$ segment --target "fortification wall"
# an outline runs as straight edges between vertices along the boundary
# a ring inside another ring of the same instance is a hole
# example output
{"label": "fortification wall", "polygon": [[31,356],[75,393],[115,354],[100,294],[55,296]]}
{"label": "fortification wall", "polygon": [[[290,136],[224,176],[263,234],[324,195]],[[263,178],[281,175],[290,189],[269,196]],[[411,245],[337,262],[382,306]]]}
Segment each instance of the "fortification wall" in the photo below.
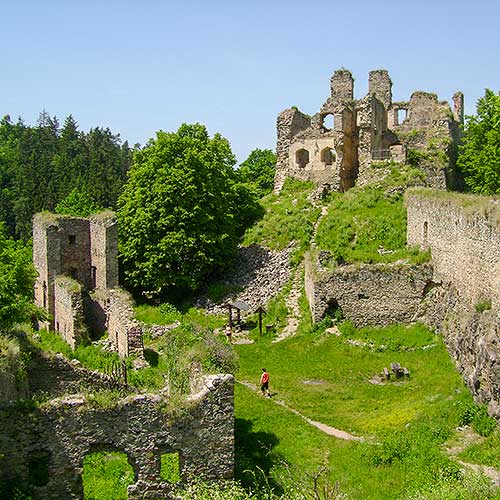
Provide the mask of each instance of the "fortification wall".
{"label": "fortification wall", "polygon": [[500,209],[498,200],[483,197],[420,189],[407,191],[406,198],[408,217],[407,241],[409,245],[418,245],[423,248],[430,248],[434,267],[434,289],[427,299],[428,311],[424,311],[423,319],[441,331],[449,352],[477,401],[488,405],[489,414],[500,418],[500,363],[500,316]]}
{"label": "fortification wall", "polygon": [[491,300],[493,310],[500,311],[500,208],[498,200],[475,196],[454,194],[447,192],[419,189],[407,191],[406,198],[408,219],[407,228],[407,245],[431,249],[435,280],[447,284],[452,284],[457,290],[460,299],[470,306],[475,306],[478,302]]}
{"label": "fortification wall", "polygon": [[180,476],[183,481],[191,477],[203,477],[209,479],[233,478],[234,461],[233,378],[229,375],[204,377],[202,390],[190,397],[182,416],[175,418],[161,409],[165,402],[159,396],[147,395],[129,396],[108,409],[91,408],[82,396],[54,400],[31,413],[23,412],[12,407],[0,407],[0,447],[1,451],[0,482],[14,481],[19,486],[31,486],[35,500],[83,499],[82,477],[83,461],[86,454],[96,451],[120,451],[126,453],[134,471],[135,483],[127,488],[130,500],[166,498],[173,486],[160,477],[160,460],[163,453],[179,452]]}
{"label": "fortification wall", "polygon": [[341,266],[332,271],[320,269],[319,265],[309,258],[306,262],[305,285],[306,293],[314,322],[320,321],[327,313],[331,312],[337,307],[341,308],[345,317],[354,323],[357,327],[368,326],[383,326],[397,322],[405,323],[413,320],[419,310],[420,304],[428,289],[428,285],[432,278],[432,266],[428,264],[415,265],[397,264],[365,264]]}
{"label": "fortification wall", "polygon": [[108,211],[93,215],[90,219],[91,264],[92,288],[114,288],[118,287],[118,241],[116,217],[113,212]]}

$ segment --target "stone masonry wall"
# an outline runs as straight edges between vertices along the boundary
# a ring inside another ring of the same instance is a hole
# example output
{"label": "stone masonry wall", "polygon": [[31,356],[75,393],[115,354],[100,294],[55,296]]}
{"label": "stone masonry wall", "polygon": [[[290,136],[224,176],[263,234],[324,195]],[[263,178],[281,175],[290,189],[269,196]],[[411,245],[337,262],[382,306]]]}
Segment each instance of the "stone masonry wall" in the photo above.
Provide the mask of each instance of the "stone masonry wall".
{"label": "stone masonry wall", "polygon": [[474,306],[480,301],[491,300],[493,309],[500,312],[500,227],[498,223],[500,219],[500,201],[483,197],[462,195],[422,189],[407,191],[406,200],[408,222],[407,229],[407,245],[431,249],[435,280],[447,284],[452,284],[457,290],[461,301]]}
{"label": "stone masonry wall", "polygon": [[90,216],[90,231],[92,275],[93,279],[92,288],[114,288],[118,287],[118,241],[116,217],[113,212],[108,211]]}
{"label": "stone masonry wall", "polygon": [[54,281],[54,318],[55,330],[59,332],[65,341],[73,348],[74,348],[81,342],[88,338],[85,323],[82,294],[82,286],[76,280],[60,274]]}
{"label": "stone masonry wall", "polygon": [[320,269],[317,262],[312,262],[310,258],[306,261],[305,288],[314,322],[320,321],[331,309],[340,306],[346,318],[352,321],[357,327],[368,326],[383,326],[397,322],[408,322],[414,319],[419,309],[420,304],[428,289],[428,285],[432,278],[432,268],[430,264],[415,265],[399,264],[368,264],[340,266],[333,271]]}
{"label": "stone masonry wall", "polygon": [[108,331],[108,336],[117,352],[122,356],[128,356],[135,353],[141,353],[143,348],[142,341],[142,329],[139,322],[134,319],[134,315],[133,302],[131,297],[125,290],[117,288],[112,290],[97,290],[92,293],[88,312],[89,322],[96,333],[101,334],[106,330]]}
{"label": "stone masonry wall", "polygon": [[488,405],[488,412],[500,419],[500,315],[500,209],[498,199],[420,189],[407,191],[406,200],[408,217],[407,236],[408,244],[430,249],[434,266],[434,288],[426,301],[427,310],[423,310],[423,320],[438,328],[442,334],[450,354],[454,359],[459,370],[477,401]]}
{"label": "stone masonry wall", "polygon": [[[11,406],[0,407],[0,466],[0,482],[14,481],[20,486],[31,485],[35,500],[83,499],[82,477],[83,461],[86,454],[97,451],[120,451],[126,453],[134,471],[135,481],[128,489],[128,498],[134,500],[168,498],[173,485],[160,478],[160,458],[163,453],[178,452],[180,457],[180,476],[183,481],[195,476],[210,479],[233,478],[234,467],[233,377],[229,375],[205,376],[202,390],[190,397],[183,415],[174,419],[162,409],[162,397],[150,395],[129,396],[108,409],[91,408],[81,395],[53,400],[30,413],[17,410]],[[47,468],[46,484],[33,484],[33,469]]]}

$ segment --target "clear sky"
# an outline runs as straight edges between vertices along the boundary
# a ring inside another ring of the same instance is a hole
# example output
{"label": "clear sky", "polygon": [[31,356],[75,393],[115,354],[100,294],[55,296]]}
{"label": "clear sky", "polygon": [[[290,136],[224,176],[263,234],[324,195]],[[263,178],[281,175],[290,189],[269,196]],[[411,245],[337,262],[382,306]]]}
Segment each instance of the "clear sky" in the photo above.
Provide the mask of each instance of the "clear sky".
{"label": "clear sky", "polygon": [[387,68],[393,80],[393,100],[407,100],[414,89],[431,91],[450,101],[454,91],[463,90],[466,101],[466,113],[474,113],[476,100],[489,88],[500,91],[500,1],[401,0],[340,1],[334,0],[186,0],[182,1],[152,0],[135,1],[93,0],[0,0],[0,115],[21,116],[28,123],[34,123],[42,108],[62,121],[71,112],[83,130],[96,126],[108,126],[131,144],[144,143],[158,130],[174,131],[182,123],[204,122],[211,133],[219,132],[230,140],[233,150],[241,162],[254,147],[275,149],[275,117],[282,110],[293,105],[310,114],[315,113],[329,94],[329,79],[334,70],[343,66],[354,72],[356,97],[366,94],[368,70]]}

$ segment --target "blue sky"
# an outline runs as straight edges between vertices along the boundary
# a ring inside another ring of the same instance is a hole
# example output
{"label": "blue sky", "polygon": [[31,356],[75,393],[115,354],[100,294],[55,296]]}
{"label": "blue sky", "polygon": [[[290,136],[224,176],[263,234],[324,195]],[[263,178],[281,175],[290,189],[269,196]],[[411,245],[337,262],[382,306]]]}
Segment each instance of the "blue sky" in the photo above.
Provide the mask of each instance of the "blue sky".
{"label": "blue sky", "polygon": [[62,120],[71,112],[83,130],[96,126],[107,126],[131,143],[144,143],[159,129],[173,131],[183,122],[202,122],[211,133],[219,132],[230,140],[233,150],[241,162],[254,147],[275,148],[275,116],[282,110],[293,105],[310,114],[316,112],[329,93],[329,79],[334,70],[342,66],[351,70],[356,80],[355,94],[360,97],[366,92],[368,70],[388,68],[393,82],[393,99],[406,100],[414,89],[431,91],[450,101],[455,90],[463,90],[466,101],[466,113],[474,113],[476,100],[488,88],[500,90],[500,38],[497,33],[500,22],[500,2],[495,1],[359,0],[355,2],[275,0],[231,1],[110,1],[0,0],[1,77],[0,82],[0,115],[22,116],[27,123],[34,123],[42,108]]}

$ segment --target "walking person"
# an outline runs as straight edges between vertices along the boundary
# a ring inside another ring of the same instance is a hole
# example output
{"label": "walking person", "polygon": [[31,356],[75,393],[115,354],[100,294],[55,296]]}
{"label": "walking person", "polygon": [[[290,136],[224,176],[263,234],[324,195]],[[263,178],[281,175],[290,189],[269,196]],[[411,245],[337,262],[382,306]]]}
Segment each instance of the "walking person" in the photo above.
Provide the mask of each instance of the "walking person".
{"label": "walking person", "polygon": [[271,397],[271,394],[269,390],[269,375],[264,367],[263,369],[262,367],[262,374],[260,378],[260,384],[262,395],[265,396]]}

